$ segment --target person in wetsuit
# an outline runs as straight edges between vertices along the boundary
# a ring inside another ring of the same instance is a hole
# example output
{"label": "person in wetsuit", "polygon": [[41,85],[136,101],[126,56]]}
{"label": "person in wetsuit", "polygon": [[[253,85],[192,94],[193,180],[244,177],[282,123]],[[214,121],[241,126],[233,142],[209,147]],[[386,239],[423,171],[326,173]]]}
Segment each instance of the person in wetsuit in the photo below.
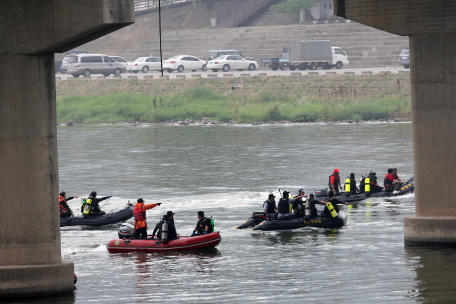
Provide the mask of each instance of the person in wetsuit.
{"label": "person in wetsuit", "polygon": [[173,240],[178,238],[178,237],[174,223],[174,214],[171,210],[172,215],[171,213],[172,218],[170,219],[168,215],[169,211],[168,212],[168,213],[164,215],[163,216],[162,220],[158,223],[156,225],[153,232],[152,237],[153,238],[156,234],[158,239],[162,240],[162,236],[163,224],[166,222],[168,226],[168,240]]}
{"label": "person in wetsuit", "polygon": [[59,203],[60,213],[60,217],[68,217],[74,215],[72,211],[69,206],[68,207],[67,201],[71,200],[74,198],[78,198],[78,196],[72,196],[67,198],[66,196],[66,192],[64,191],[62,191],[59,196]]}
{"label": "person in wetsuit", "polygon": [[314,194],[310,194],[309,199],[311,215],[311,218],[316,217],[318,216],[318,212],[316,206],[316,204],[319,204],[326,205],[326,202],[322,201],[316,200]]}
{"label": "person in wetsuit", "polygon": [[305,205],[304,207],[307,196],[306,194],[305,196],[305,191],[304,189],[300,189],[298,190],[298,194],[295,198],[292,208],[297,218],[300,218],[304,217]]}
{"label": "person in wetsuit", "polygon": [[275,200],[276,195],[275,197],[272,193],[268,195],[268,200],[265,201],[263,205],[263,210],[266,214],[266,218],[269,219],[276,219],[277,215],[277,208]]}
{"label": "person in wetsuit", "polygon": [[[348,203],[347,202],[343,202],[334,197],[336,196],[335,195],[333,191],[328,191],[328,194],[330,198],[330,199],[327,201],[331,203],[334,209],[337,213],[339,213],[339,209],[337,205],[337,204],[341,204],[348,205]],[[331,216],[331,215],[327,207],[326,206],[323,212],[324,216]]]}
{"label": "person in wetsuit", "polygon": [[289,198],[289,194],[288,190],[283,192],[283,197],[279,200],[278,205],[278,214],[277,219],[282,220],[294,219],[297,216],[293,213],[291,213],[292,209],[290,205]]}
{"label": "person in wetsuit", "polygon": [[195,236],[196,234],[200,235],[204,235],[213,232],[213,228],[210,219],[204,217],[204,212],[202,211],[198,211],[197,213],[198,221],[195,227],[191,236]]}
{"label": "person in wetsuit", "polygon": [[350,173],[350,193],[353,194],[359,193],[359,190],[356,183],[355,175],[354,173]]}
{"label": "person in wetsuit", "polygon": [[333,173],[329,176],[329,180],[328,185],[330,189],[331,190],[337,194],[339,194],[339,189],[342,190],[342,187],[340,181],[340,170],[336,168]]}
{"label": "person in wetsuit", "polygon": [[100,202],[107,199],[112,197],[113,196],[108,196],[100,198],[97,198],[97,192],[93,191],[87,199],[83,206],[83,214],[84,216],[91,215],[103,215],[106,213],[102,211],[101,211],[99,206],[99,202]]}

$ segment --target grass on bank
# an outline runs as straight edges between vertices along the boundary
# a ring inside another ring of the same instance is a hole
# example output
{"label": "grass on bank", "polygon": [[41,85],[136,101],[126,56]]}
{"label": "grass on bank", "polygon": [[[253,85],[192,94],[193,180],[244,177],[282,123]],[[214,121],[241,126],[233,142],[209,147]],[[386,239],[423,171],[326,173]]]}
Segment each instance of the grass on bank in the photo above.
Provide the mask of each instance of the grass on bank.
{"label": "grass on bank", "polygon": [[324,98],[320,99],[292,94],[284,94],[266,89],[255,93],[244,94],[241,90],[236,90],[227,94],[216,94],[212,90],[200,87],[196,87],[177,94],[158,96],[142,94],[116,94],[100,96],[77,96],[58,98],[57,103],[57,110],[58,122],[62,123],[72,119],[77,123],[103,123],[129,121],[152,122],[164,122],[168,120],[183,120],[187,118],[194,120],[202,120],[205,116],[223,123],[233,120],[243,123],[264,122],[285,120],[293,122],[308,122],[346,120],[350,119],[356,121],[378,119],[384,119],[409,116],[411,111],[410,100],[404,97],[366,98]]}

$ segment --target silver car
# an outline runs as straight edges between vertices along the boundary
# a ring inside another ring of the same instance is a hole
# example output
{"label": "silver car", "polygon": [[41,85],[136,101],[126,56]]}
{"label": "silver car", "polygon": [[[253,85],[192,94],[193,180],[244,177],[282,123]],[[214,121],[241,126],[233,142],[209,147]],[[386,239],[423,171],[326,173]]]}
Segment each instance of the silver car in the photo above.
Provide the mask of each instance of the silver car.
{"label": "silver car", "polygon": [[101,54],[78,54],[74,55],[70,55],[65,57],[62,63],[67,71],[68,74],[72,74],[77,79],[80,75],[84,75],[84,77],[90,77],[91,74],[103,74],[104,76],[108,76],[113,73],[116,76],[120,76],[123,71],[124,73],[126,69],[121,63],[117,62],[108,56]]}
{"label": "silver car", "polygon": [[409,47],[407,47],[403,49],[400,55],[399,62],[404,68],[409,69],[410,67],[410,52]]}

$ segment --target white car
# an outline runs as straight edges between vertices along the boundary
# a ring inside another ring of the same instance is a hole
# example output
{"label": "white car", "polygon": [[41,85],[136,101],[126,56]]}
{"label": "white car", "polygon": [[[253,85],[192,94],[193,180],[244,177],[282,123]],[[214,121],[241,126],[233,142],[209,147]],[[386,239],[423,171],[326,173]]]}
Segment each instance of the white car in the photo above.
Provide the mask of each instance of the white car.
{"label": "white car", "polygon": [[130,72],[139,73],[137,72],[142,71],[144,73],[148,73],[150,69],[151,70],[156,71],[161,71],[161,61],[159,57],[141,57],[132,62],[128,62],[127,71]]}
{"label": "white car", "polygon": [[113,60],[121,64],[122,64],[122,66],[126,69],[127,69],[128,63],[129,62],[125,59],[119,56],[110,56]]}
{"label": "white car", "polygon": [[162,67],[170,73],[177,69],[178,72],[182,72],[185,70],[190,70],[194,72],[197,70],[207,71],[206,61],[201,60],[193,56],[187,55],[178,55],[180,56],[175,56],[168,59],[164,61],[164,66]]}
{"label": "white car", "polygon": [[227,72],[231,69],[236,69],[242,71],[245,69],[252,71],[258,68],[258,63],[252,60],[248,60],[241,56],[237,55],[225,55],[217,58],[208,62],[207,68],[212,70],[213,72],[217,72],[221,69],[222,71]]}

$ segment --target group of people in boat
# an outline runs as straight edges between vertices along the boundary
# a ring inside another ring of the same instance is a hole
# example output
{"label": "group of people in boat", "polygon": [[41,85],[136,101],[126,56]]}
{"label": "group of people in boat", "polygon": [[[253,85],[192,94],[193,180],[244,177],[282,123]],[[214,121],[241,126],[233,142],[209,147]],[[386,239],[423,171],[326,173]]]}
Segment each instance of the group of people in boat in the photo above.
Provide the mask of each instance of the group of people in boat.
{"label": "group of people in boat", "polygon": [[[299,218],[314,218],[318,216],[316,205],[320,204],[325,205],[323,212],[323,216],[329,216],[336,217],[334,210],[338,215],[339,211],[337,204],[349,204],[346,202],[342,202],[335,197],[335,193],[331,190],[329,192],[329,197],[328,202],[315,199],[314,194],[306,195],[304,189],[299,189],[297,196],[290,200],[290,192],[286,191],[283,192],[281,197],[277,203],[276,203],[274,194],[269,194],[268,199],[263,204],[263,210],[266,214],[266,218],[270,220],[287,220]],[[309,210],[306,215],[306,207]]]}
{"label": "group of people in boat", "polygon": [[[88,197],[82,201],[81,209],[81,213],[85,216],[96,215],[103,215],[106,213],[102,211],[101,212],[99,204],[102,200],[103,201],[112,197],[113,196],[109,196],[98,198],[96,193],[98,192],[92,191]],[[74,214],[67,202],[75,198],[79,198],[76,196],[66,197],[66,192],[62,191],[59,196],[59,200],[60,214],[61,217],[66,217],[73,216]]]}
{"label": "group of people in boat", "polygon": [[[161,203],[143,204],[145,203],[143,199],[139,197],[133,211],[135,223],[135,239],[147,239],[147,230],[148,228],[146,220],[146,211],[162,204]],[[153,231],[152,238],[154,238],[156,234],[158,239],[167,241],[177,239],[179,235],[177,232],[174,221],[174,217],[175,213],[169,210],[156,225]],[[198,221],[191,236],[208,234],[214,232],[214,225],[212,220],[205,217],[203,211],[198,211],[197,213]]]}
{"label": "group of people in boat", "polygon": [[[404,181],[398,176],[397,172],[397,168],[389,168],[386,173],[384,177],[384,184],[382,188],[378,183],[378,179],[375,172],[370,172],[368,176],[370,185],[370,193],[378,192],[384,190],[388,192],[392,192],[399,189],[403,185]],[[343,190],[340,177],[340,170],[336,168],[333,172],[329,177],[328,187],[337,195],[341,192],[338,189]],[[349,182],[350,194],[365,193],[365,185],[366,177],[361,179],[359,189],[357,186],[354,173],[350,173]]]}

